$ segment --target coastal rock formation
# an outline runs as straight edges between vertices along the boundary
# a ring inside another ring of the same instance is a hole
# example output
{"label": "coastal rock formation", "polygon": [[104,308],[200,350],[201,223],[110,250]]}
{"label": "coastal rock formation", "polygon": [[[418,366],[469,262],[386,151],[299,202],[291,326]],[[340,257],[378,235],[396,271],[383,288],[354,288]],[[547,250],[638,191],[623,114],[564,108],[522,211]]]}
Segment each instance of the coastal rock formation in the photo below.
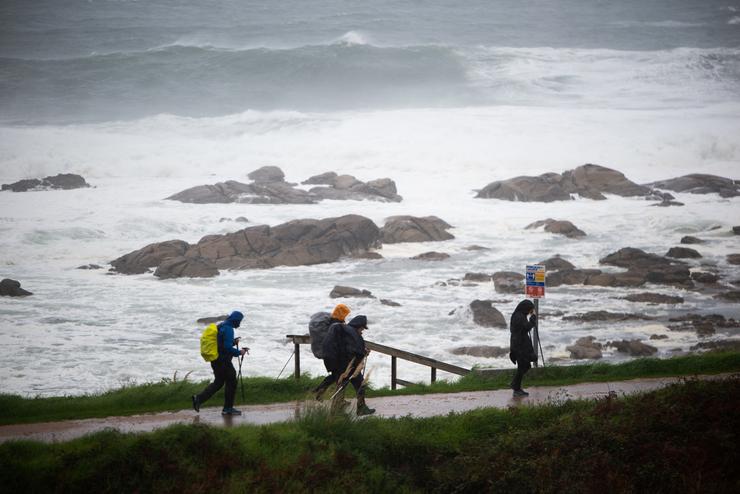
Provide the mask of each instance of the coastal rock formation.
{"label": "coastal rock formation", "polygon": [[736,303],[740,302],[740,291],[736,290],[731,290],[733,291],[728,291],[717,294],[715,297],[716,298],[724,300],[731,302]]}
{"label": "coastal rock formation", "polygon": [[285,176],[283,171],[278,166],[264,166],[251,172],[247,176],[257,184],[285,182]]}
{"label": "coastal rock formation", "polygon": [[686,192],[694,194],[702,194],[717,193],[722,197],[735,197],[740,195],[740,181],[708,174],[691,174],[666,180],[653,182],[646,185],[657,188],[670,190],[676,192]]}
{"label": "coastal rock formation", "polygon": [[679,304],[684,302],[683,297],[660,294],[659,293],[643,292],[644,293],[632,294],[622,298],[632,302],[639,302],[651,304]]}
{"label": "coastal rock formation", "polygon": [[738,235],[740,235],[740,226],[733,226],[732,229],[733,234]]}
{"label": "coastal rock formation", "polygon": [[736,253],[732,253],[734,254],[728,254],[726,258],[728,263],[734,265],[740,265],[740,254]]}
{"label": "coastal rock formation", "polygon": [[470,305],[473,315],[473,320],[477,325],[485,327],[494,327],[507,328],[507,324],[503,314],[493,307],[493,300],[474,300]]}
{"label": "coastal rock formation", "polygon": [[548,202],[572,199],[571,194],[577,194],[585,198],[600,200],[605,199],[604,193],[626,196],[643,196],[649,193],[650,189],[630,181],[621,173],[615,170],[594,164],[587,164],[561,174],[549,173],[538,176],[523,176],[501,181],[492,182],[477,193],[476,198],[493,198],[514,201],[537,202]]}
{"label": "coastal rock formation", "polygon": [[392,300],[386,299],[380,299],[381,304],[384,305],[392,307],[399,307],[402,305],[401,304]]}
{"label": "coastal rock formation", "polygon": [[607,342],[606,346],[610,346],[616,348],[618,352],[628,354],[635,357],[650,356],[657,353],[657,348],[641,342],[640,340],[635,339],[633,340],[629,340],[611,341]]}
{"label": "coastal rock formation", "polygon": [[688,267],[682,261],[675,261],[634,248],[627,247],[619,250],[601,259],[599,263],[627,268],[627,272],[620,275],[632,278],[636,281],[645,280],[641,283],[628,286],[638,286],[644,282],[648,282],[678,286],[689,288],[693,286]]}
{"label": "coastal rock formation", "polygon": [[736,334],[740,328],[740,321],[717,314],[702,315],[694,313],[681,316],[670,318],[667,327],[673,331],[694,331],[700,336],[706,336],[714,334],[719,330],[731,334]]}
{"label": "coastal rock formation", "polygon": [[177,278],[181,277],[200,278],[219,276],[219,271],[215,264],[210,260],[202,257],[191,257],[180,256],[168,258],[161,262],[155,271],[154,276],[163,279]]}
{"label": "coastal rock formation", "polygon": [[540,262],[540,264],[544,265],[548,274],[551,272],[571,269],[575,269],[574,265],[568,261],[564,259],[559,255],[555,255],[555,256],[546,260]]}
{"label": "coastal rock formation", "polygon": [[593,336],[581,337],[573,344],[566,347],[566,349],[570,354],[570,358],[575,359],[598,359],[602,358],[602,345],[596,341],[596,340]]}
{"label": "coastal rock formation", "polygon": [[21,284],[19,281],[7,278],[0,281],[0,296],[23,297],[33,295],[33,293],[21,288]]}
{"label": "coastal rock formation", "polygon": [[329,294],[330,298],[375,298],[370,291],[351,287],[336,285]]}
{"label": "coastal rock formation", "polygon": [[536,221],[526,226],[525,229],[536,229],[544,226],[544,230],[551,233],[564,235],[569,238],[581,238],[587,235],[586,233],[576,227],[572,222],[565,220],[555,220],[549,217],[548,219]]}
{"label": "coastal rock formation", "polygon": [[523,274],[515,272],[504,271],[495,273],[491,276],[494,283],[494,289],[496,293],[515,293],[524,294],[524,276]]}
{"label": "coastal rock formation", "polygon": [[484,273],[466,273],[463,278],[464,281],[477,282],[475,283],[482,282],[491,282],[493,279],[493,275]]}
{"label": "coastal rock formation", "polygon": [[263,182],[247,184],[231,180],[212,185],[200,185],[185,190],[168,197],[165,199],[188,203],[206,204],[211,203],[238,203],[261,204],[315,204],[319,199],[306,191],[295,188],[291,185],[282,181],[267,183]]}
{"label": "coastal rock formation", "polygon": [[636,314],[616,313],[601,310],[597,311],[590,311],[585,313],[562,317],[564,321],[588,322],[605,321],[616,321],[639,320],[651,320],[652,318],[647,316]]}
{"label": "coastal rock formation", "polygon": [[701,244],[706,243],[705,241],[696,237],[690,236],[685,236],[681,238],[680,243],[683,244]]}
{"label": "coastal rock formation", "polygon": [[313,187],[308,192],[322,199],[345,200],[371,200],[385,202],[402,202],[402,197],[398,195],[395,182],[389,178],[384,178],[363,182],[350,175],[338,175],[332,171],[309,178],[303,184],[325,184],[326,186]]}
{"label": "coastal rock formation", "polygon": [[394,216],[387,218],[385,224],[382,228],[382,242],[392,244],[392,243],[415,242],[440,241],[454,239],[454,236],[445,230],[453,227],[436,216],[418,217],[403,215],[401,216]]}
{"label": "coastal rock formation", "polygon": [[498,358],[508,356],[509,352],[509,347],[503,347],[483,345],[477,345],[475,346],[464,346],[451,349],[450,352],[455,355],[465,355],[484,358]]}
{"label": "coastal rock formation", "polygon": [[91,187],[82,176],[74,174],[59,174],[55,176],[48,176],[42,179],[26,179],[10,184],[2,184],[1,191],[9,190],[15,192],[23,192],[31,190],[38,190],[61,189],[66,190]]}
{"label": "coastal rock formation", "polygon": [[430,251],[411,257],[412,260],[438,261],[444,260],[449,258],[450,256],[449,254],[445,253]]}
{"label": "coastal rock formation", "polygon": [[700,253],[694,249],[683,247],[671,247],[664,257],[678,258],[676,259],[693,258],[700,258],[702,257]]}
{"label": "coastal rock formation", "polygon": [[715,273],[708,272],[704,271],[695,271],[691,273],[691,279],[696,282],[706,284],[716,284],[719,280],[719,276]]}
{"label": "coastal rock formation", "polygon": [[237,269],[268,268],[279,266],[309,265],[336,261],[340,258],[361,254],[380,245],[380,230],[370,219],[356,215],[347,215],[337,218],[296,220],[273,227],[262,225],[248,228],[224,235],[211,235],[204,237],[195,245],[179,240],[151,244],[141,249],[122,256],[111,263],[115,271],[126,274],[142,273],[159,266],[166,260],[181,257],[195,259],[184,265],[180,263],[166,265],[167,271],[160,271],[160,275],[176,274],[181,267],[180,276],[191,276],[184,273],[196,273],[200,276],[213,272],[209,264],[197,259],[201,258],[211,263],[218,269]]}
{"label": "coastal rock formation", "polygon": [[124,274],[141,274],[159,266],[166,259],[179,257],[183,256],[190,246],[187,242],[180,240],[173,240],[150,244],[140,249],[120,257],[111,262],[112,267],[117,272]]}

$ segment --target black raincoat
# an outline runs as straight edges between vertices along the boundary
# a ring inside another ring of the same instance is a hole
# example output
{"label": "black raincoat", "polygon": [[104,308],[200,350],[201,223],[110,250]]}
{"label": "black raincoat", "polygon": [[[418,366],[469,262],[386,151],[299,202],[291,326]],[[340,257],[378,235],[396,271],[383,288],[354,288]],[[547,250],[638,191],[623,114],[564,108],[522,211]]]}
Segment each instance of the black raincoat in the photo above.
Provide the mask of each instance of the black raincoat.
{"label": "black raincoat", "polygon": [[527,321],[527,314],[534,308],[534,304],[529,300],[524,300],[518,304],[510,319],[510,357],[513,362],[525,361],[528,362],[534,362],[538,359],[534,350],[529,332],[536,324],[536,318],[533,316]]}

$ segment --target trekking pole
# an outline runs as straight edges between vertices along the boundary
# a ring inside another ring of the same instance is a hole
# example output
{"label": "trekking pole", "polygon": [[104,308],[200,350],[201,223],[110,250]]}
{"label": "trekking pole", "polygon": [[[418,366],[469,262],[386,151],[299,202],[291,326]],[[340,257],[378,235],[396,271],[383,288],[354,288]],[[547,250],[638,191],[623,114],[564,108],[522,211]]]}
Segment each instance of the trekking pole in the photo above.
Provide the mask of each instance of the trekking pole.
{"label": "trekking pole", "polygon": [[280,377],[282,373],[287,366],[288,364],[295,354],[295,350],[294,350],[289,357],[285,364],[276,378],[277,381]]}
{"label": "trekking pole", "polygon": [[[355,368],[353,373],[343,381],[343,383],[338,388],[336,392],[331,396],[332,401],[339,393],[345,389],[351,380],[363,371],[366,363],[367,355],[362,363]],[[350,364],[350,365],[354,362],[354,358]]]}
{"label": "trekking pole", "polygon": [[[240,355],[239,360],[239,371],[238,376],[240,381],[241,387],[242,403],[244,403],[245,399],[244,387],[243,383],[242,370],[242,364],[244,357],[244,355]],[[237,348],[239,351],[239,345],[237,342]]]}
{"label": "trekking pole", "polygon": [[352,369],[352,367],[356,359],[357,358],[353,357],[344,372],[339,378],[337,382],[337,391],[332,395],[330,399],[333,400],[345,387],[348,382],[348,377]]}

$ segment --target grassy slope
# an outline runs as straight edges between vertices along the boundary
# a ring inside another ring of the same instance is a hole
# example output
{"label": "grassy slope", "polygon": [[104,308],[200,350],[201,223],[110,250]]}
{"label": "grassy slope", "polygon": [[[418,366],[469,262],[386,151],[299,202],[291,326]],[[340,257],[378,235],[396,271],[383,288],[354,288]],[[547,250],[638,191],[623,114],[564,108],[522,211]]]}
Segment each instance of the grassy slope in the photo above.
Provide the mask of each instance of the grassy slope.
{"label": "grassy slope", "polygon": [[721,382],[687,382],[638,397],[604,399],[593,402],[567,402],[502,411],[489,409],[426,419],[376,419],[354,420],[347,416],[330,417],[317,411],[296,422],[222,429],[203,426],[175,426],[149,434],[133,435],[107,431],[66,443],[48,445],[29,442],[0,444],[0,484],[10,492],[240,492],[596,492],[738,492],[740,481],[738,435],[740,428],[740,378]]}
{"label": "grassy slope", "polygon": [[[100,394],[70,397],[26,398],[15,395],[0,394],[0,425],[120,415],[186,409],[190,407],[190,396],[202,390],[206,383],[165,380],[161,382],[127,387]],[[708,374],[740,371],[740,352],[710,353],[665,359],[644,358],[620,364],[595,363],[570,366],[552,366],[532,370],[525,379],[525,385],[564,385],[578,382],[616,380],[644,377]],[[261,404],[304,399],[320,379],[304,376],[299,380],[289,378],[278,380],[267,378],[244,378],[245,404]],[[514,370],[506,370],[486,376],[471,374],[453,383],[442,381],[427,386],[419,385],[393,391],[387,388],[368,391],[368,397],[398,394],[419,394],[501,389],[508,387]],[[218,406],[224,399],[220,392],[209,401],[207,405]],[[241,391],[237,389],[237,404],[242,404]]]}

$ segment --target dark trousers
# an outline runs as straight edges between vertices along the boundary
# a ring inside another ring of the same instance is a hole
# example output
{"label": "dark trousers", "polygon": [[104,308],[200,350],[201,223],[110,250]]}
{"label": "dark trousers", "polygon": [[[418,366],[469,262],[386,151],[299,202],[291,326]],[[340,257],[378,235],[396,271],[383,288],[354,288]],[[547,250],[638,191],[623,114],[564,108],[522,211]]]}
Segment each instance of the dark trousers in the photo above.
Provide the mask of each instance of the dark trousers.
{"label": "dark trousers", "polygon": [[214,374],[214,381],[210,384],[197,396],[200,403],[204,403],[225,385],[225,392],[224,409],[233,408],[237,385],[237,378],[235,369],[230,359],[226,359],[219,358],[210,363]]}
{"label": "dark trousers", "polygon": [[516,391],[517,390],[521,390],[522,380],[524,376],[531,367],[531,363],[529,361],[519,360],[517,362],[517,369],[514,376],[513,380],[511,384],[511,388]]}
{"label": "dark trousers", "polygon": [[[344,373],[345,369],[337,370],[330,370],[330,373],[316,389],[317,392],[325,390],[334,383],[338,381],[342,374]],[[364,395],[364,389],[362,385],[364,377],[361,372],[356,376],[349,380],[359,397]],[[350,373],[354,371],[354,367]]]}

